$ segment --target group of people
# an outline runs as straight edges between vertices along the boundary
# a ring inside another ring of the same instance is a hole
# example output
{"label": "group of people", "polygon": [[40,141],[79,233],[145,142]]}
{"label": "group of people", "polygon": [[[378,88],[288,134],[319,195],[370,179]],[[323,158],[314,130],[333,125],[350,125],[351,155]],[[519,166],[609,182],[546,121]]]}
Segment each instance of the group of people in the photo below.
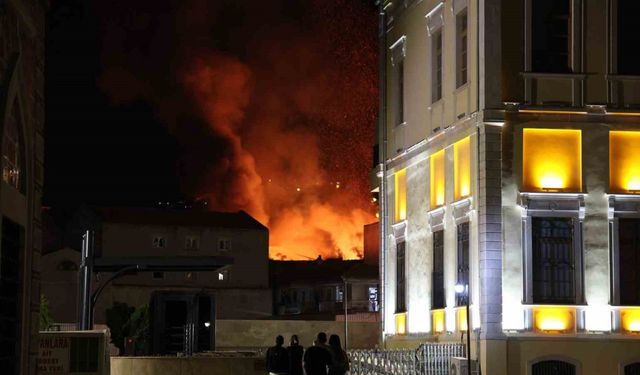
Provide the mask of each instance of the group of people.
{"label": "group of people", "polygon": [[347,354],[342,348],[339,336],[334,334],[329,337],[328,346],[326,333],[319,332],[313,345],[305,350],[299,343],[298,335],[292,335],[289,346],[285,348],[283,336],[279,335],[276,338],[276,345],[268,349],[266,356],[266,368],[270,375],[344,375],[349,369],[349,360]]}

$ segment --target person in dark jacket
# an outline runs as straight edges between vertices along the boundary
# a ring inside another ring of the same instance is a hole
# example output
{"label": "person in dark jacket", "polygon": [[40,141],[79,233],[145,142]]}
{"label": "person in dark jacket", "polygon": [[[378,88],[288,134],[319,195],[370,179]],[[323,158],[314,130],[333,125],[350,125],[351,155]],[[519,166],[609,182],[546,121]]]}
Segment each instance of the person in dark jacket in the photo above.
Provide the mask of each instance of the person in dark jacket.
{"label": "person in dark jacket", "polygon": [[303,375],[303,368],[302,364],[303,356],[303,347],[299,344],[299,340],[297,335],[292,335],[290,342],[290,346],[287,348],[287,352],[289,361],[289,375]]}
{"label": "person in dark jacket", "polygon": [[279,335],[276,338],[276,346],[271,347],[267,350],[266,359],[266,368],[269,374],[276,375],[284,375],[288,374],[289,364],[287,350],[283,347],[284,341],[283,336]]}
{"label": "person in dark jacket", "polygon": [[345,375],[349,368],[349,360],[346,352],[342,349],[340,340],[338,335],[332,334],[329,339],[329,344],[331,355],[331,362],[329,366],[329,370],[328,375]]}
{"label": "person in dark jacket", "polygon": [[331,361],[331,355],[326,344],[327,339],[325,332],[319,332],[313,346],[307,349],[304,355],[304,368],[307,375],[327,375],[327,369]]}

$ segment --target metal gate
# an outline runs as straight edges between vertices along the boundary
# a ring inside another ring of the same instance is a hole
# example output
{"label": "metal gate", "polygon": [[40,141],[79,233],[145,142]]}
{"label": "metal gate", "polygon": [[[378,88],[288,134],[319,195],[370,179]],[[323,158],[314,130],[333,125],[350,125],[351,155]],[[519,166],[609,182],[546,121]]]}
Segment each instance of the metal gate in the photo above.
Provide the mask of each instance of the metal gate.
{"label": "metal gate", "polygon": [[387,350],[353,350],[349,351],[349,355],[351,363],[350,375],[449,375],[450,357],[465,357],[465,345],[457,343],[426,343],[414,350],[409,349]]}

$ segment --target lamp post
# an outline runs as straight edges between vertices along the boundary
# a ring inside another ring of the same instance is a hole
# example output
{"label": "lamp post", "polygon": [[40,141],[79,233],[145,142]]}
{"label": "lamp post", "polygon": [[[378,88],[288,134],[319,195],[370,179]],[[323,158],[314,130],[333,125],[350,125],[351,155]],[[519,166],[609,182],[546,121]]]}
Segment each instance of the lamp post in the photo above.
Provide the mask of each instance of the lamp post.
{"label": "lamp post", "polygon": [[469,299],[469,284],[457,284],[455,287],[455,292],[458,294],[462,294],[464,297],[466,311],[467,333],[466,331],[467,341],[467,347],[466,351],[467,363],[467,374],[471,375],[471,371],[470,348],[470,333],[471,329],[470,324]]}

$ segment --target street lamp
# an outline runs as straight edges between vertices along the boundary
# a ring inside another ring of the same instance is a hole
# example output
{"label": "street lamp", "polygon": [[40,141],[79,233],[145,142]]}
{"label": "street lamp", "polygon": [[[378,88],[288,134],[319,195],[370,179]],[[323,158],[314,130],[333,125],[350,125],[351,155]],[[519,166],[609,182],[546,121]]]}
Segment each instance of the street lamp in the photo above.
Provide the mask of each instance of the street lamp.
{"label": "street lamp", "polygon": [[455,289],[456,294],[461,294],[464,298],[466,311],[467,331],[467,348],[466,352],[467,362],[467,371],[468,375],[471,375],[471,371],[470,348],[470,332],[471,328],[470,323],[469,300],[469,284],[456,284],[454,289]]}

